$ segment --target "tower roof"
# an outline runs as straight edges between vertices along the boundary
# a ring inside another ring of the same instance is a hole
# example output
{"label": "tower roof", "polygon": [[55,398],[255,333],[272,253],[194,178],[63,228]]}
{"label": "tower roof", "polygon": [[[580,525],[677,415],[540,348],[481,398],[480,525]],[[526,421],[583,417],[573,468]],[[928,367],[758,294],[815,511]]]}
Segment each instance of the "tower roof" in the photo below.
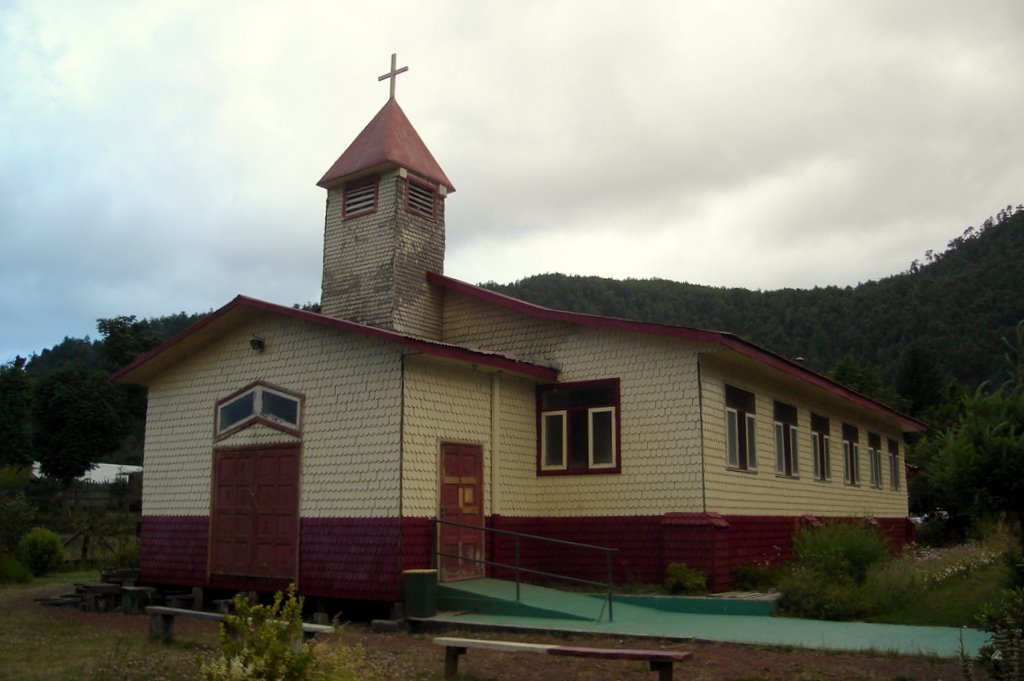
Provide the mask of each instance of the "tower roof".
{"label": "tower roof", "polygon": [[317,184],[325,188],[334,186],[353,176],[392,166],[401,167],[446,187],[449,193],[455,191],[453,186],[405,115],[395,99],[390,99],[323,176]]}

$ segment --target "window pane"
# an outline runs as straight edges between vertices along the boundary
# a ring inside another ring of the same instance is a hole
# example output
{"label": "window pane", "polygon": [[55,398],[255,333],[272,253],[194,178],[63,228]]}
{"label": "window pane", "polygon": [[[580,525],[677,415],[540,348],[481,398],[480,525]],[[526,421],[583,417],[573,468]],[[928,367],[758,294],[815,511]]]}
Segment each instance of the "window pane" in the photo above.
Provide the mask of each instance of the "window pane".
{"label": "window pane", "polygon": [[824,443],[824,449],[822,479],[825,480],[830,480],[830,438],[827,434],[823,439]]}
{"label": "window pane", "polygon": [[592,463],[596,465],[614,465],[614,412],[610,410],[590,411],[591,425],[591,441]]}
{"label": "window pane", "polygon": [[798,438],[798,432],[796,427],[791,426],[789,430],[790,436],[790,444],[791,448],[790,453],[791,459],[792,475],[797,476],[799,473]]}
{"label": "window pane", "polygon": [[568,412],[569,425],[568,429],[569,467],[574,469],[587,468],[589,464],[588,435],[588,412],[578,410]]}
{"label": "window pane", "polygon": [[564,413],[544,414],[543,419],[543,466],[548,467],[564,467]]}
{"label": "window pane", "polygon": [[251,391],[220,407],[219,422],[219,430],[225,430],[248,418],[254,414],[254,391]]}
{"label": "window pane", "polygon": [[815,479],[822,479],[821,470],[819,436],[819,434],[813,431],[811,439],[812,443],[812,456],[813,474]]}
{"label": "window pane", "polygon": [[294,425],[298,426],[298,413],[299,403],[297,399],[264,390],[262,393],[262,414],[288,424]]}
{"label": "window pane", "polygon": [[615,406],[615,387],[612,383],[589,386],[556,388],[545,389],[541,397],[543,410],[557,410],[603,406]]}
{"label": "window pane", "polygon": [[776,473],[782,475],[786,473],[785,458],[784,436],[783,427],[781,423],[774,424],[776,455]]}
{"label": "window pane", "polygon": [[746,427],[747,452],[748,450],[747,467],[750,469],[757,469],[756,450],[756,437],[755,418],[753,414],[748,414],[746,418],[747,428]]}
{"label": "window pane", "polygon": [[727,414],[727,463],[731,466],[738,466],[738,435],[737,412],[728,409]]}

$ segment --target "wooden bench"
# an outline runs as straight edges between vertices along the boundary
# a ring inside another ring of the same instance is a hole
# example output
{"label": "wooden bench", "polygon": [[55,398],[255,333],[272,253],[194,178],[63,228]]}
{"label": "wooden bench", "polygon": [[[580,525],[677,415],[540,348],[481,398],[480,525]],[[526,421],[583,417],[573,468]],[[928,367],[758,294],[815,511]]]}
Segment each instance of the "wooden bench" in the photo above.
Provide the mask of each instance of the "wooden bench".
{"label": "wooden bench", "polygon": [[582,658],[627,660],[649,662],[650,670],[659,673],[659,681],[673,681],[673,663],[689,660],[693,655],[689,652],[671,652],[654,650],[577,647],[567,646],[521,643],[505,641],[471,639],[448,637],[433,638],[434,643],[445,647],[445,667],[444,678],[449,679],[457,676],[459,658],[470,648],[503,652],[543,654]]}
{"label": "wooden bench", "polygon": [[[223,622],[227,616],[223,613],[209,612],[162,606],[149,606],[144,609],[149,618],[149,640],[156,642],[169,643],[173,641],[173,625],[176,617],[186,617],[201,620]],[[329,634],[335,631],[334,626],[303,623],[302,628],[303,632],[300,644],[319,634]]]}

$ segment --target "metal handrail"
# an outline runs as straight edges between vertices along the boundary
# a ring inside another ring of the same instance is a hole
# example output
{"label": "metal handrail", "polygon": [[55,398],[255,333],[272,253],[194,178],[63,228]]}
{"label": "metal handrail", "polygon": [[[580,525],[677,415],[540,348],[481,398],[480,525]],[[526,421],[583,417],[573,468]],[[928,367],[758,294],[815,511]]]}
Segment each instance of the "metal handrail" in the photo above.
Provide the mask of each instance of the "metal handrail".
{"label": "metal handrail", "polygon": [[[613,621],[613,601],[612,556],[619,549],[518,532],[437,519],[430,519],[435,529],[435,541],[437,537],[437,525],[445,525],[509,536],[513,537],[515,562],[514,564],[472,558],[446,553],[439,550],[433,551],[436,557],[447,557],[497,567],[512,568],[515,572],[516,602],[521,602],[520,593],[521,573],[525,573],[591,585],[606,587],[609,621]],[[522,538],[588,550],[604,551],[606,559],[607,581],[601,582],[522,567],[520,563],[520,542]]]}

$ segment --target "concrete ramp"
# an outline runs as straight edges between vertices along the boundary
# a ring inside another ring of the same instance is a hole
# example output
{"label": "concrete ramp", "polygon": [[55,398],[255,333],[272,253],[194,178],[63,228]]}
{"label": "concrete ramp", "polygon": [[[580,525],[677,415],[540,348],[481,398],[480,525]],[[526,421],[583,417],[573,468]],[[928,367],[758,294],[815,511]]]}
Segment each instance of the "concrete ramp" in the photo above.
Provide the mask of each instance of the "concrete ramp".
{"label": "concrete ramp", "polygon": [[486,578],[438,584],[438,610],[444,612],[463,612],[497,616],[582,621],[608,621],[607,601],[591,595],[562,592],[554,589],[527,584],[520,585],[518,602],[516,598],[516,586],[515,582]]}

